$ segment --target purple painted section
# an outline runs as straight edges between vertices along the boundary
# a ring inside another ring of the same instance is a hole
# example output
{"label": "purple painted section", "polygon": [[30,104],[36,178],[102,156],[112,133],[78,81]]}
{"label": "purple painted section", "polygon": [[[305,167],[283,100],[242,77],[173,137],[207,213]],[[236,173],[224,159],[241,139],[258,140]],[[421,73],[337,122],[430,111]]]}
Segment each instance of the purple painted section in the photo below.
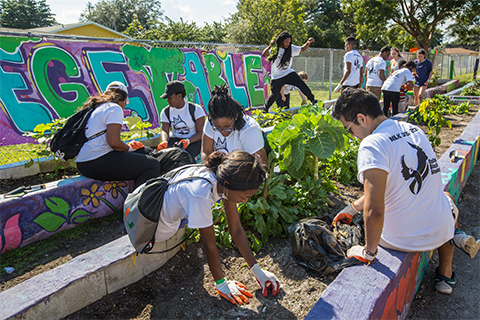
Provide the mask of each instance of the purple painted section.
{"label": "purple painted section", "polygon": [[[406,253],[380,248],[377,261],[369,266],[364,265],[345,268],[328,287],[320,299],[310,312],[305,319],[405,319],[412,301],[424,275],[431,252]],[[445,186],[445,190],[450,192],[457,199],[477,161],[480,141],[480,113],[477,114],[461,135],[444,154],[439,161],[442,177],[442,181]],[[458,158],[451,163],[449,153],[453,150],[458,150],[465,154],[465,159]]]}
{"label": "purple painted section", "polygon": [[0,254],[4,252],[48,237],[54,233],[74,227],[91,219],[109,215],[122,208],[126,195],[133,190],[133,181],[99,181],[79,176],[48,184],[46,189],[39,191],[28,193],[20,197],[0,198]]}

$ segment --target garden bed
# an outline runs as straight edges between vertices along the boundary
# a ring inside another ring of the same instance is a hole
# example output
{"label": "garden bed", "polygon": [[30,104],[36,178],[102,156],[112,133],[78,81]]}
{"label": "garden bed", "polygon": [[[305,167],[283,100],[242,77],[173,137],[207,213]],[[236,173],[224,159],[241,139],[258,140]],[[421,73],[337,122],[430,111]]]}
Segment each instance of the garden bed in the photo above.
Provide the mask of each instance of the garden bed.
{"label": "garden bed", "polygon": [[[332,277],[321,279],[314,273],[296,264],[291,257],[288,239],[276,239],[268,242],[257,255],[257,260],[267,269],[275,273],[282,282],[282,290],[276,298],[264,298],[260,293],[258,284],[247,269],[244,261],[235,249],[221,249],[222,260],[227,277],[244,283],[254,294],[250,304],[240,309],[233,306],[228,302],[220,299],[214,291],[213,281],[199,243],[188,246],[186,251],[179,253],[160,269],[133,285],[114,293],[74,314],[70,318],[140,318],[175,318],[252,317],[268,319],[277,317],[286,318],[303,318],[318,300],[326,286],[332,281]],[[76,240],[68,242],[63,238],[61,248],[38,252],[30,249],[34,263],[40,264],[36,269],[21,276],[16,272],[8,276],[2,269],[1,280],[3,290],[32,276],[61,264],[72,256],[91,249],[86,246],[85,241]],[[117,215],[116,221],[106,221],[111,218],[96,219],[101,227],[97,230],[85,230],[84,234],[80,234],[77,239],[86,238],[88,243],[105,243],[124,234],[121,218]],[[473,106],[467,115],[447,116],[452,122],[453,130],[443,129],[441,133],[442,144],[436,148],[438,158],[463,131],[478,110],[478,106]],[[337,185],[341,194],[332,198],[335,205],[328,213],[332,215],[361,194],[361,185],[347,186]],[[49,248],[44,241],[28,246],[36,245]]]}

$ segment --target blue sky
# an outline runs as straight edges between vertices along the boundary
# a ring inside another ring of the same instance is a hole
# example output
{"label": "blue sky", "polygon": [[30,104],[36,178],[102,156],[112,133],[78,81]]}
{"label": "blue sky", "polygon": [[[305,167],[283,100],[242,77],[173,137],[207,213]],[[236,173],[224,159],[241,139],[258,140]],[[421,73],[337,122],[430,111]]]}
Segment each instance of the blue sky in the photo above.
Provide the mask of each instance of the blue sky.
{"label": "blue sky", "polygon": [[[211,23],[214,21],[223,21],[232,13],[236,12],[237,0],[161,0],[161,5],[164,15],[178,22],[181,16],[184,21],[194,21],[201,26],[206,22]],[[78,22],[81,13],[86,7],[88,0],[47,0],[51,10],[55,15],[57,22],[65,24]],[[90,0],[93,5],[99,0]]]}

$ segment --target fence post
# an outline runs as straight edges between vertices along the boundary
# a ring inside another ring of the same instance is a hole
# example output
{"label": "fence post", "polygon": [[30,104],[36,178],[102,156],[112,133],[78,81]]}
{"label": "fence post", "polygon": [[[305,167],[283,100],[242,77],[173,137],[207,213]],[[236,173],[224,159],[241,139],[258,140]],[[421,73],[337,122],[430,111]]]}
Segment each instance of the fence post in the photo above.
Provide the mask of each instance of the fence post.
{"label": "fence post", "polygon": [[475,64],[473,74],[473,80],[477,79],[476,78],[476,75],[478,70],[479,64],[479,58],[477,58],[475,62]]}
{"label": "fence post", "polygon": [[332,89],[333,71],[333,51],[334,50],[330,49],[330,59],[329,82],[329,100],[331,100],[332,93]]}
{"label": "fence post", "polygon": [[453,79],[454,69],[454,60],[451,60],[450,65],[450,72],[449,79],[451,80]]}

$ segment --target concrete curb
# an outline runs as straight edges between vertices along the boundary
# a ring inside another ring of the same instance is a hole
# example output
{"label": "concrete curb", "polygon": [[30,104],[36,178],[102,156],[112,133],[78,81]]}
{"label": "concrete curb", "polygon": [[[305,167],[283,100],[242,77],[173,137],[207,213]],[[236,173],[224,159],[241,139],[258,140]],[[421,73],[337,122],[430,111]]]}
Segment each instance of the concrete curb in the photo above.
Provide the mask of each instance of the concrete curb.
{"label": "concrete curb", "polygon": [[[423,277],[432,252],[418,252],[406,253],[380,248],[376,263],[369,266],[363,265],[345,268],[328,287],[321,298],[304,319],[405,319],[414,297]],[[449,191],[457,201],[477,160],[480,142],[480,111],[474,118],[461,135],[442,156],[439,160],[439,165],[441,169],[442,181],[445,191]],[[450,152],[455,150],[461,152],[466,158],[457,158],[451,163]]]}
{"label": "concrete curb", "polygon": [[[21,283],[10,289],[0,293],[0,319],[60,319],[92,303],[113,292],[137,281],[159,268],[178,252],[180,247],[162,254],[142,254],[137,256],[129,240],[126,235],[101,247],[76,257],[65,264]],[[181,241],[185,229],[181,229],[168,240],[155,244],[153,251],[162,251],[173,247]]]}

